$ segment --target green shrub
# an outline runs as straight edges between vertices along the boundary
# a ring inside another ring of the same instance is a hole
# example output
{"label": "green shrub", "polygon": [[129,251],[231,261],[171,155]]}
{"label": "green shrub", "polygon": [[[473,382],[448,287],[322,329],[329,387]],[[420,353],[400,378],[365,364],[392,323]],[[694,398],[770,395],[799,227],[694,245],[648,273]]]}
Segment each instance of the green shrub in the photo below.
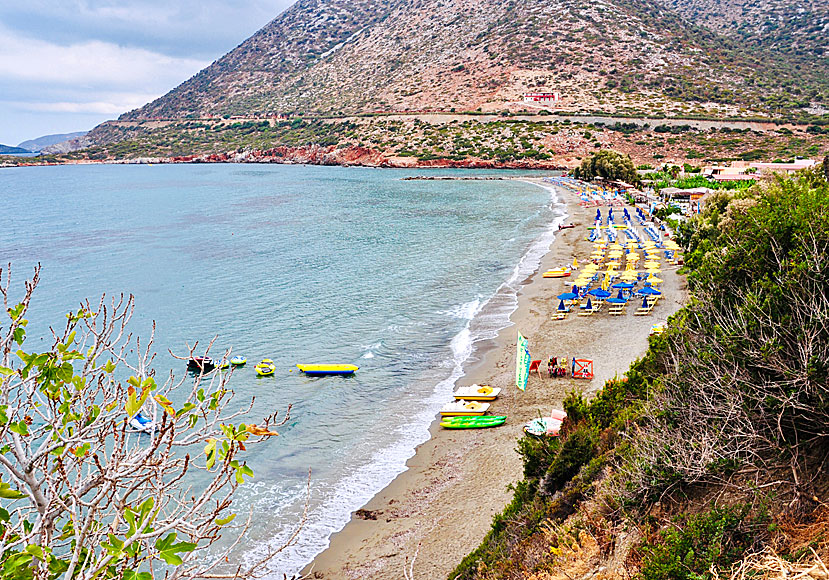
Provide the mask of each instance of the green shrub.
{"label": "green shrub", "polygon": [[538,437],[527,435],[518,440],[518,447],[516,450],[522,458],[524,466],[524,477],[527,479],[537,479],[543,476],[552,462],[560,446],[559,438],[553,437]]}
{"label": "green shrub", "polygon": [[581,468],[596,456],[598,448],[598,430],[583,422],[573,431],[569,433],[564,438],[556,455],[546,472],[542,485],[545,492],[551,494],[559,490],[572,478],[578,473]]}
{"label": "green shrub", "polygon": [[677,518],[671,527],[659,533],[657,537],[642,546],[643,557],[639,576],[640,580],[700,580],[711,578],[711,566],[723,569],[741,558],[754,545],[760,525],[767,519],[764,515],[749,517],[749,506],[742,505],[729,508],[716,508],[708,512],[695,515],[683,515]]}

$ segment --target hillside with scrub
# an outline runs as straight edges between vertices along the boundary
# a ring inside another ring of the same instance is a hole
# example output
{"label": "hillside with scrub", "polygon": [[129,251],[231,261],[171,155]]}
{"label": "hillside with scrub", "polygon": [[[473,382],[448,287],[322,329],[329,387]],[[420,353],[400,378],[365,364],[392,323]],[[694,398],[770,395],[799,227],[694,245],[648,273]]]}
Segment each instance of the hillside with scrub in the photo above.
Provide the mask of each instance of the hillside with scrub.
{"label": "hillside with scrub", "polygon": [[563,403],[568,415],[559,438],[522,438],[517,444],[524,463],[524,478],[515,486],[513,502],[495,518],[486,540],[449,576],[454,579],[514,579],[633,578],[637,580],[694,580],[728,578],[826,578],[829,555],[829,475],[826,463],[829,440],[829,169],[819,165],[811,171],[744,190],[720,191],[701,215],[679,226],[679,239],[684,247],[691,302],[673,317],[665,334],[651,338],[649,351],[622,376],[609,381],[592,400],[572,392]]}
{"label": "hillside with scrub", "polygon": [[[382,0],[300,0],[249,39],[163,97],[122,116],[123,121],[233,115],[305,114],[341,116],[366,112],[502,110],[508,102],[520,102],[525,92],[560,91],[562,109],[574,111],[601,110],[608,113],[723,114],[798,117],[814,106],[828,106],[827,57],[820,51],[781,51],[777,42],[753,42],[785,29],[753,26],[750,38],[717,28],[712,20],[689,12],[684,2],[656,2],[651,0],[588,2],[573,0],[506,2],[493,0]],[[784,2],[774,13],[780,20],[817,18],[807,30],[811,40],[813,23],[819,26],[826,9]],[[745,16],[749,24],[766,17],[763,11]]]}

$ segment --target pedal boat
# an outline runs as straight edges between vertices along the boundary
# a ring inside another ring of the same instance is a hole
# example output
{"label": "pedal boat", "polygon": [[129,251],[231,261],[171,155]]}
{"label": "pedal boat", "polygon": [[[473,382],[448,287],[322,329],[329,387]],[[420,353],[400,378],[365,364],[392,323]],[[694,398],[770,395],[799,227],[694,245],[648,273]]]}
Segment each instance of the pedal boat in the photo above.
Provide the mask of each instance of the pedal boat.
{"label": "pedal boat", "polygon": [[482,416],[490,408],[490,403],[474,401],[466,401],[458,400],[446,404],[440,411],[441,417],[464,416]]}
{"label": "pedal boat", "polygon": [[456,400],[477,401],[490,401],[495,399],[500,393],[501,389],[496,387],[491,387],[487,385],[479,385],[476,384],[468,386],[463,386],[456,389],[453,394]]}
{"label": "pedal boat", "polygon": [[542,278],[554,278],[569,277],[571,274],[571,269],[566,267],[562,267],[558,268],[555,268],[547,271],[542,274]]}
{"label": "pedal boat", "polygon": [[230,359],[230,363],[235,366],[240,366],[245,365],[247,361],[245,357],[241,356],[235,356]]}

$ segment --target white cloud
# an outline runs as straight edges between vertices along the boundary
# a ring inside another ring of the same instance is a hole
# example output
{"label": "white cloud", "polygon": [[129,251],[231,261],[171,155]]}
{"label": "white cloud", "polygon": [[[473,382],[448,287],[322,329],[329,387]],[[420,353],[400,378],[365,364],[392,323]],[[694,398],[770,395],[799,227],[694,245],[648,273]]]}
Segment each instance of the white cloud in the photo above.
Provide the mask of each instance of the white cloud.
{"label": "white cloud", "polygon": [[169,89],[190,77],[209,63],[201,60],[172,57],[140,48],[132,48],[99,41],[84,42],[63,46],[40,40],[21,37],[9,31],[0,30],[0,78],[8,85],[16,80],[66,84],[76,86],[125,87],[143,86],[149,89]]}
{"label": "white cloud", "polygon": [[97,114],[115,116],[119,115],[127,111],[141,106],[162,95],[161,94],[129,94],[119,95],[111,100],[80,102],[72,101],[40,102],[16,101],[1,101],[0,105],[12,107],[17,110],[32,112]]}

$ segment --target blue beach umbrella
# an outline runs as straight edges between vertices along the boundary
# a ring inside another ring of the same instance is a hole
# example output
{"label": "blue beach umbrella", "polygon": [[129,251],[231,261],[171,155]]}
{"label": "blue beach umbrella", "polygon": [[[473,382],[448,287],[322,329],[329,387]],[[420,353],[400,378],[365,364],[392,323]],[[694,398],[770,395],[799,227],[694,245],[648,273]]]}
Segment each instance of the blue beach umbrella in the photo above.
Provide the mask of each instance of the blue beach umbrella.
{"label": "blue beach umbrella", "polygon": [[661,292],[649,286],[646,287],[639,291],[639,294],[646,295],[661,295]]}
{"label": "blue beach umbrella", "polygon": [[596,220],[601,220],[601,211],[598,209],[597,208]]}
{"label": "blue beach umbrella", "polygon": [[623,294],[623,290],[621,289],[620,289],[616,298],[621,300],[626,301]]}
{"label": "blue beach umbrella", "polygon": [[568,293],[564,293],[556,297],[559,299],[562,300],[573,300],[577,298],[578,296],[577,294],[570,292]]}
{"label": "blue beach umbrella", "polygon": [[610,297],[611,293],[607,291],[600,288],[596,288],[589,291],[588,294],[589,294],[598,298],[605,298]]}
{"label": "blue beach umbrella", "polygon": [[588,296],[588,299],[586,305],[586,309],[588,309],[588,310],[592,309],[592,303],[590,298]]}
{"label": "blue beach umbrella", "polygon": [[566,309],[563,300],[561,300],[557,308],[558,311],[565,311]]}
{"label": "blue beach umbrella", "polygon": [[649,306],[647,299],[647,297],[645,297],[644,299],[643,297],[642,308],[648,308]]}
{"label": "blue beach umbrella", "polygon": [[626,301],[622,299],[618,298],[610,298],[606,301],[613,304],[624,304]]}
{"label": "blue beach umbrella", "polygon": [[578,289],[576,285],[574,283],[571,290],[572,293],[578,294]]}

